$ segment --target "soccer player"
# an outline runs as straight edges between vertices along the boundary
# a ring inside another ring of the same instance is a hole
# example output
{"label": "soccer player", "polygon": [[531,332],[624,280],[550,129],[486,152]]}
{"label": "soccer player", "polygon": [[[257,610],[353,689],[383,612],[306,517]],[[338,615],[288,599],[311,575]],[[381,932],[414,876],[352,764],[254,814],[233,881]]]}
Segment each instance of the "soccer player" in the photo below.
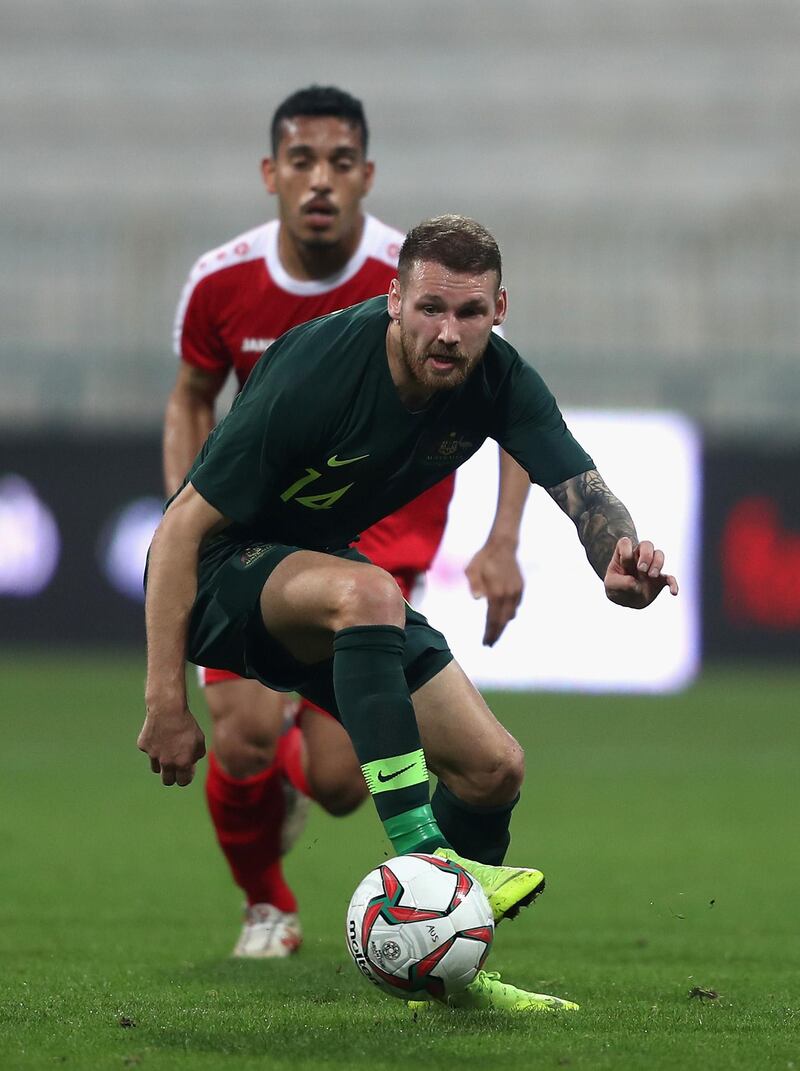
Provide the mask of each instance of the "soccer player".
{"label": "soccer player", "polygon": [[[246,233],[201,257],[190,274],[175,317],[175,350],[181,361],[164,420],[164,470],[168,496],[178,489],[215,422],[215,402],[231,370],[242,386],[262,352],[289,328],[379,294],[385,295],[395,272],[402,234],[363,212],[362,203],[372,184],[374,165],[367,159],[368,129],[361,102],[339,89],[315,86],[294,93],[277,108],[271,123],[271,156],[261,163],[266,189],[277,198],[279,218]],[[308,794],[333,814],[346,814],[359,804],[367,791],[350,743],[339,723],[305,702],[299,718],[308,747],[300,747],[298,728],[284,732],[285,697],[224,668],[201,669],[213,730],[213,749],[208,768],[206,796],[219,843],[247,902],[244,925],[234,955],[272,958],[289,955],[302,940],[296,900],[283,875],[280,858],[301,828]],[[416,500],[362,534],[359,548],[394,577],[406,599],[430,565],[442,538],[454,477],[442,471],[443,478]],[[493,644],[515,612],[523,587],[514,552],[528,484],[527,475],[506,455],[501,460],[501,497],[491,537],[467,568],[474,593],[489,597],[485,641]],[[316,380],[312,389],[324,395],[340,375],[334,369],[332,382]]]}
{"label": "soccer player", "polygon": [[[384,829],[397,853],[435,852],[462,864],[483,886],[498,922],[532,901],[544,884],[539,870],[502,866],[523,774],[523,753],[452,658],[445,638],[405,602],[394,580],[350,546],[352,538],[452,472],[490,436],[508,451],[574,522],[582,545],[611,602],[638,609],[650,605],[665,586],[676,596],[677,580],[663,571],[664,553],[637,535],[631,516],[566,427],[557,404],[538,374],[493,330],[507,315],[499,247],[484,227],[462,216],[443,216],[418,225],[405,239],[389,294],[290,330],[268,350],[229,413],[210,435],[181,489],[168,506],[151,544],[146,609],[148,640],[147,714],[137,743],[164,784],[188,785],[204,752],[203,735],[187,705],[183,659],[233,671],[279,689],[293,689],[337,715],[349,735]],[[516,989],[483,971],[454,1004],[475,1007],[543,1008],[559,1001]],[[440,779],[429,800],[428,768]]]}

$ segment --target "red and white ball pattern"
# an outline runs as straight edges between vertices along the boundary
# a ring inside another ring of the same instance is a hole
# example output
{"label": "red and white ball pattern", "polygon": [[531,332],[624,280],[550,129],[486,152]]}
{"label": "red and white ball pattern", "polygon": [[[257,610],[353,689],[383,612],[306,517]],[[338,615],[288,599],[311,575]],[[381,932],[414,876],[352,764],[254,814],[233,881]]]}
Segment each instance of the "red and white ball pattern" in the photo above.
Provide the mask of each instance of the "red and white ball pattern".
{"label": "red and white ball pattern", "polygon": [[466,988],[483,965],[493,942],[494,926],[491,909],[481,887],[463,868],[448,860],[429,855],[413,854],[392,858],[371,871],[355,889],[346,916],[346,937],[349,951],[362,974],[384,991],[405,999],[443,999]]}

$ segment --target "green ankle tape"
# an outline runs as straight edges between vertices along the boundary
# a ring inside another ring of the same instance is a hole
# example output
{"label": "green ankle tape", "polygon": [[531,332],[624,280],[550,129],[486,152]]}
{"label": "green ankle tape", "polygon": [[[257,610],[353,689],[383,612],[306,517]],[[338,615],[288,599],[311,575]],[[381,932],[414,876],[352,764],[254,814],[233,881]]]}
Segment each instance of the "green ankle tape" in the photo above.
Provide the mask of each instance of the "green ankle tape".
{"label": "green ankle tape", "polygon": [[428,803],[384,820],[385,831],[398,854],[407,854],[428,845],[432,840],[443,846],[447,843],[440,830]]}
{"label": "green ankle tape", "polygon": [[380,793],[409,787],[428,782],[428,773],[424,753],[421,749],[416,751],[369,762],[361,766],[368,789],[373,796]]}

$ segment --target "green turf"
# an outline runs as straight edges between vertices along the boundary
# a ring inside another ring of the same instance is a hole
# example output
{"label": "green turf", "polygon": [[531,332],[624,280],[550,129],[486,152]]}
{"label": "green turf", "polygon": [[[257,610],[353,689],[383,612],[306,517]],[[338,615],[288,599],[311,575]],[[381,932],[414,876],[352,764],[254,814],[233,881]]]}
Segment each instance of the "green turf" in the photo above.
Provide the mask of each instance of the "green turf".
{"label": "green turf", "polygon": [[[301,899],[307,944],[290,963],[234,963],[226,958],[238,927],[238,900],[209,834],[200,787],[164,790],[133,745],[140,723],[142,668],[136,660],[100,655],[63,658],[5,656],[0,670],[0,1068],[189,1068],[440,1068],[721,1069],[800,1068],[800,979],[798,823],[799,673],[711,672],[689,694],[665,699],[504,695],[494,697],[493,707],[527,749],[527,788],[517,813],[510,861],[533,862],[548,874],[548,891],[536,906],[499,930],[490,965],[518,984],[567,996],[583,1005],[574,1016],[505,1018],[447,1013],[410,1017],[403,1005],[370,989],[348,960],[342,935],[344,907],[357,880],[386,853],[378,824],[368,806],[350,820],[314,817],[288,865]],[[712,1002],[687,996],[694,985],[720,993]]]}

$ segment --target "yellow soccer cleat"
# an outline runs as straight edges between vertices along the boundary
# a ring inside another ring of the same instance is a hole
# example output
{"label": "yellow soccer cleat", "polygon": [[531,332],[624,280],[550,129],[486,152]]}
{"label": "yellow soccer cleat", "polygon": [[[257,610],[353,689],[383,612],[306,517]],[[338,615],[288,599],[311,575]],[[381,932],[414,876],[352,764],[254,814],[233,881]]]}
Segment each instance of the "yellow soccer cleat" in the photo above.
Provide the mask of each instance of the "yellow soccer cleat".
{"label": "yellow soccer cleat", "polygon": [[554,996],[529,992],[501,981],[499,973],[480,970],[473,981],[460,993],[451,996],[441,1003],[436,1001],[409,1002],[409,1008],[415,1011],[426,1011],[436,1006],[462,1010],[479,1011],[493,1009],[508,1012],[530,1012],[577,1011],[580,1007],[576,1003]]}
{"label": "yellow soccer cleat", "polygon": [[541,894],[545,886],[544,874],[536,869],[482,864],[462,857],[451,849],[438,848],[433,854],[438,857],[454,862],[470,874],[481,886],[492,910],[495,925],[505,918],[513,919],[521,909],[528,906]]}

